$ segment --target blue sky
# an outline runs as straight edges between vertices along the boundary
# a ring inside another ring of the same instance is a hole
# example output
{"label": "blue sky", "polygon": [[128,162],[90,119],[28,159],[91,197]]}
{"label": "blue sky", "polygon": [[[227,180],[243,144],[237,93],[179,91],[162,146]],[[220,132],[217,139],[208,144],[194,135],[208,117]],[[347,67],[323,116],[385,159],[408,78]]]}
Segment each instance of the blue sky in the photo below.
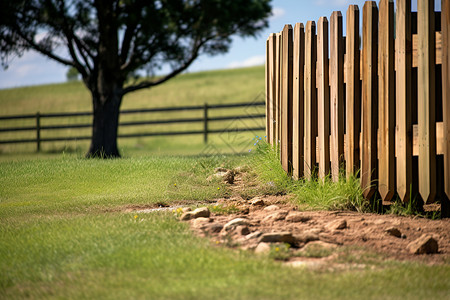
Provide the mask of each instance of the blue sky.
{"label": "blue sky", "polygon": [[[238,37],[234,38],[230,51],[226,54],[212,57],[204,56],[195,61],[188,71],[191,72],[205,70],[231,68],[260,65],[264,63],[265,42],[270,33],[281,31],[285,24],[294,24],[298,22],[306,23],[309,19],[316,21],[322,16],[330,17],[332,12],[339,9],[343,15],[345,25],[345,15],[348,5],[355,4],[359,6],[362,19],[362,8],[364,4],[365,0],[272,0],[273,14],[269,21],[269,27],[262,32],[257,38],[252,38],[242,39]],[[14,59],[7,70],[0,69],[0,89],[22,86],[51,83],[64,82],[66,78],[67,67],[54,62],[35,52],[30,52],[25,53],[22,57]],[[417,0],[412,0],[412,9],[416,11],[416,6]],[[436,10],[440,10],[440,1],[436,0]]]}

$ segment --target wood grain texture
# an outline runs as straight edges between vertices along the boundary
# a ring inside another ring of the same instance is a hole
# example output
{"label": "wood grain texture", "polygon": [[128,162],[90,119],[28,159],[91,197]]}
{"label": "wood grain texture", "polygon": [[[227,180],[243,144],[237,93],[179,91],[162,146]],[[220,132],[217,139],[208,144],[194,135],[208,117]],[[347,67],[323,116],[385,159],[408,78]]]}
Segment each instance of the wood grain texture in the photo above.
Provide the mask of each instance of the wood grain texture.
{"label": "wood grain texture", "polygon": [[293,80],[292,76],[293,74],[293,30],[291,25],[285,25],[282,34],[282,59],[281,96],[281,161],[283,169],[288,173],[292,173],[292,146],[293,118],[293,100],[292,96]]}
{"label": "wood grain texture", "polygon": [[281,34],[277,32],[276,36],[276,40],[275,67],[275,92],[276,96],[275,103],[275,126],[274,131],[275,145],[279,148],[280,138],[280,129],[281,125],[280,120],[280,107],[281,89],[280,85],[281,79],[281,60],[280,62],[281,54]]}
{"label": "wood grain texture", "polygon": [[444,172],[444,188],[448,199],[450,199],[450,49],[450,0],[441,0],[441,22],[442,44],[442,48],[447,50],[442,52],[442,81],[443,121],[443,136]]}
{"label": "wood grain texture", "polygon": [[418,115],[419,161],[419,191],[425,203],[433,202],[436,194],[436,135],[435,112],[436,101],[435,96],[435,33],[434,10],[434,1],[428,0],[418,0],[418,100]]}
{"label": "wood grain texture", "polygon": [[294,27],[294,37],[293,39],[294,45],[293,64],[294,62],[293,71],[293,138],[292,152],[293,175],[294,179],[299,179],[303,177],[304,165],[304,145],[303,141],[304,137],[304,72],[305,50],[305,38],[304,25],[301,23],[296,23]]}
{"label": "wood grain texture", "polygon": [[347,11],[346,60],[345,59],[346,79],[346,139],[347,149],[345,154],[346,166],[346,172],[347,178],[355,174],[359,167],[360,156],[359,149],[359,139],[361,124],[361,100],[360,77],[360,61],[359,38],[359,9],[357,5],[350,5]]}
{"label": "wood grain texture", "polygon": [[376,190],[377,178],[378,173],[377,166],[377,140],[378,118],[378,76],[377,78],[378,51],[377,47],[378,41],[378,9],[375,1],[367,1],[364,6],[363,11],[362,72],[362,109],[361,156],[361,187],[366,198],[371,198]]}
{"label": "wood grain texture", "polygon": [[379,191],[381,196],[384,201],[389,201],[394,197],[396,180],[395,179],[395,104],[394,51],[394,5],[392,0],[380,0],[379,13],[380,18],[379,27],[379,47],[378,51],[379,59],[378,71],[379,79],[379,119],[378,123],[380,140],[378,145],[379,159]]}
{"label": "wood grain texture", "polygon": [[318,90],[317,94],[318,100],[318,131],[319,153],[319,178],[324,179],[330,172],[330,105],[329,82],[329,70],[328,47],[328,21],[326,17],[320,17],[318,22],[317,43],[317,80]]}
{"label": "wood grain texture", "polygon": [[332,180],[336,183],[339,179],[340,168],[344,160],[344,51],[343,26],[342,15],[340,11],[336,11],[331,14],[330,27],[330,83],[330,127],[331,132],[330,139],[330,155]]}
{"label": "wood grain texture", "polygon": [[404,203],[411,199],[410,193],[412,185],[413,159],[412,150],[413,146],[412,139],[412,61],[412,43],[411,20],[411,0],[397,0],[396,21],[396,41],[395,54],[397,70],[396,71],[396,140],[397,174],[397,192],[399,197]]}
{"label": "wood grain texture", "polygon": [[316,146],[317,124],[317,105],[316,82],[316,40],[315,36],[316,28],[314,21],[308,21],[306,26],[305,39],[305,81],[304,88],[305,90],[304,95],[305,99],[304,114],[304,126],[305,130],[304,147],[305,154],[304,165],[304,174],[306,179],[310,179],[314,168],[315,168],[316,156]]}
{"label": "wood grain texture", "polygon": [[270,106],[271,108],[270,101],[271,97],[270,96],[270,90],[271,86],[270,79],[270,66],[269,59],[270,61],[269,47],[270,49],[269,43],[269,39],[268,37],[266,41],[265,62],[265,99],[266,107],[265,105],[266,110],[265,113],[266,117],[265,122],[266,133],[265,134],[268,139],[269,139],[270,135],[270,122],[271,118],[270,111]]}
{"label": "wood grain texture", "polygon": [[269,55],[269,74],[268,72],[269,80],[269,119],[270,117],[269,124],[269,129],[268,142],[272,145],[274,145],[275,137],[275,132],[274,134],[275,129],[276,101],[275,75],[276,65],[276,34],[271,34],[269,37],[269,47],[268,51]]}

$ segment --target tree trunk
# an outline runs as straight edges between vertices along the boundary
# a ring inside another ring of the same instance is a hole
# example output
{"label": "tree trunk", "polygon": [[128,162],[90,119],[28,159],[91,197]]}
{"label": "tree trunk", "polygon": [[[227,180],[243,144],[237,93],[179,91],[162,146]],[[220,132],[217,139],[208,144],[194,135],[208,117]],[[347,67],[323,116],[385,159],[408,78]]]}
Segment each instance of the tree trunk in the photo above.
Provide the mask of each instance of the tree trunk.
{"label": "tree trunk", "polygon": [[112,92],[109,97],[102,101],[102,98],[92,91],[93,103],[93,112],[94,112],[91,143],[89,150],[85,157],[94,158],[113,158],[120,157],[117,145],[118,126],[119,118],[119,111],[122,97],[120,93],[116,92]]}

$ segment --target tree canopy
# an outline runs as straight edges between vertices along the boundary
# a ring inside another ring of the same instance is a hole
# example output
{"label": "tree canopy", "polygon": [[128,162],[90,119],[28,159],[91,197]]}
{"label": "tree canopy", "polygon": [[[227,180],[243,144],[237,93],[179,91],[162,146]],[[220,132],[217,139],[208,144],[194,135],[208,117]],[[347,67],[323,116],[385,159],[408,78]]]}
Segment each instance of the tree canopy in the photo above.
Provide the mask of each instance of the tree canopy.
{"label": "tree canopy", "polygon": [[[118,113],[123,95],[127,93],[161,84],[187,69],[200,54],[214,55],[226,52],[231,45],[231,35],[253,36],[266,26],[271,12],[270,0],[158,0],[154,1],[136,0],[27,0],[2,1],[0,5],[0,55],[2,66],[6,68],[13,58],[28,50],[34,50],[66,66],[75,68],[80,74],[84,83],[92,94],[94,111],[93,142],[96,134],[96,124],[100,136],[98,145],[91,144],[90,155],[100,151],[109,156],[118,156],[117,145],[107,145],[109,140],[117,138],[117,134],[110,134],[110,130],[117,132],[117,125],[106,124],[114,121],[113,115]],[[151,74],[164,66],[170,66],[170,72],[156,79],[147,78],[138,82],[126,81],[130,74],[143,70]]]}

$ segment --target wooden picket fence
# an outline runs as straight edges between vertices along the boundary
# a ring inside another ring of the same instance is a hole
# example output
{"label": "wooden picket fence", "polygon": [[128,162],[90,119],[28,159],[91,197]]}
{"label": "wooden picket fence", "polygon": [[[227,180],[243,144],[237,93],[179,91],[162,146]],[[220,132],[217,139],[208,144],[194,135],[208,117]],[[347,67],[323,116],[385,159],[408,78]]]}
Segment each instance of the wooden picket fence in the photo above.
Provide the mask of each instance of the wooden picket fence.
{"label": "wooden picket fence", "polygon": [[340,168],[345,168],[347,176],[359,174],[365,197],[370,198],[377,191],[384,201],[391,201],[396,193],[403,202],[420,194],[425,203],[433,202],[437,197],[448,202],[450,195],[450,63],[449,59],[450,37],[450,0],[442,0],[441,12],[434,12],[434,1],[418,0],[418,12],[411,12],[411,0],[397,0],[395,14],[393,0],[381,0],[378,7],[375,1],[365,1],[362,14],[362,39],[360,31],[360,11],[357,5],[349,5],[346,17],[346,37],[343,36],[343,19],[340,11],[333,12],[329,23],[326,17],[321,17],[317,24],[313,21],[285,26],[281,32],[271,34],[266,42],[266,133],[270,144],[279,146],[281,163],[285,171],[291,173],[294,178],[310,178],[315,169],[320,179],[330,174],[333,181],[338,180]]}

